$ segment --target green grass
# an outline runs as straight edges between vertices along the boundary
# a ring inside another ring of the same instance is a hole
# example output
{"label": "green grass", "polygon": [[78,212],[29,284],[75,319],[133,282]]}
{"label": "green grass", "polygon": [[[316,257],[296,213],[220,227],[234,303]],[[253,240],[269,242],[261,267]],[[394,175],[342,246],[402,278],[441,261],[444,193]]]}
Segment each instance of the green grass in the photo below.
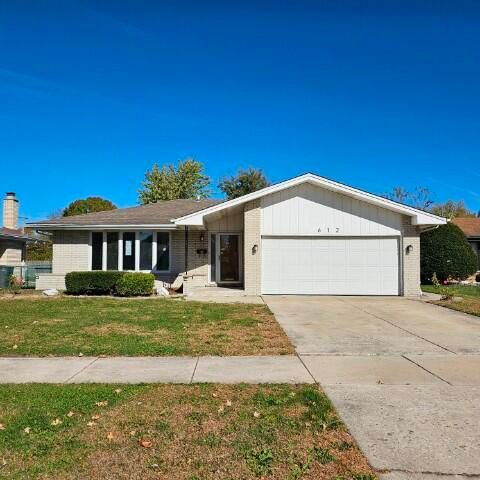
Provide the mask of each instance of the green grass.
{"label": "green grass", "polygon": [[[73,469],[83,456],[88,454],[93,447],[83,442],[79,433],[94,414],[102,414],[105,407],[97,407],[96,402],[107,402],[107,407],[112,408],[142,391],[147,387],[90,385],[63,386],[53,385],[2,385],[0,389],[0,422],[3,426],[0,432],[0,478],[34,478],[41,475],[47,475],[60,470]],[[51,425],[57,419],[63,422],[57,425]],[[120,387],[122,392],[115,392]]]}
{"label": "green grass", "polygon": [[[328,399],[316,386],[266,385],[201,385],[122,386],[102,385],[74,385],[56,386],[38,385],[0,386],[0,471],[0,478],[18,479],[51,478],[73,479],[78,478],[153,478],[218,480],[240,478],[245,480],[258,478],[281,479],[329,480],[339,478],[347,480],[375,478],[367,462],[338,418]],[[62,421],[57,425],[51,425],[57,419]]]}
{"label": "green grass", "polygon": [[0,355],[62,356],[83,354],[88,355],[152,356],[169,355],[261,355],[294,353],[285,335],[266,306],[260,305],[197,303],[168,299],[138,299],[132,300],[64,297],[53,299],[49,298],[0,300]]}
{"label": "green grass", "polygon": [[[480,287],[463,285],[462,285],[448,287],[452,290],[455,297],[460,297],[460,299],[456,298],[453,300],[441,300],[433,302],[432,303],[454,310],[473,315],[480,316]],[[426,292],[438,293],[436,288],[430,285],[422,285],[422,290]]]}
{"label": "green grass", "polygon": [[[456,286],[452,285],[450,287],[456,296],[469,297],[480,297],[480,287],[474,286],[464,285],[460,285]],[[429,293],[438,293],[438,289],[437,289],[432,285],[422,285],[422,291]]]}

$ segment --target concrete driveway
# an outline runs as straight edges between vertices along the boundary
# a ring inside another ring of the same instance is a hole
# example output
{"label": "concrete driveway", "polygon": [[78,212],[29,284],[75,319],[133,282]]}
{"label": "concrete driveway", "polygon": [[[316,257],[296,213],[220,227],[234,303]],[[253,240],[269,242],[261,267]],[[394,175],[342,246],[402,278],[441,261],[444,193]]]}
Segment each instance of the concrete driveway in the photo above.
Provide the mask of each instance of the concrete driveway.
{"label": "concrete driveway", "polygon": [[373,466],[385,480],[469,478],[480,479],[480,318],[466,315],[419,301],[401,298],[371,297],[325,297],[265,296],[265,300],[295,346],[300,358],[313,376],[322,386]]}

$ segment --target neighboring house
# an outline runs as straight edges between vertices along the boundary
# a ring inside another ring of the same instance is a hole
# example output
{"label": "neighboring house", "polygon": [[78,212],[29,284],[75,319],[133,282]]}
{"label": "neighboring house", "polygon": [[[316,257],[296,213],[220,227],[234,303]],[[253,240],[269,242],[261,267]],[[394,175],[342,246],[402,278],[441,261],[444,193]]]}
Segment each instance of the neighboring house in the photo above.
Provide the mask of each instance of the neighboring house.
{"label": "neighboring house", "polygon": [[53,232],[53,274],[40,276],[38,288],[55,287],[64,289],[64,275],[69,271],[116,270],[152,271],[158,279],[168,283],[183,280],[184,293],[213,285],[243,287],[245,294],[405,295],[420,295],[420,231],[447,222],[444,218],[308,173],[229,201],[199,200],[173,200],[142,206],[36,222],[30,225],[38,229]]}
{"label": "neighboring house", "polygon": [[479,259],[480,264],[480,218],[474,217],[458,217],[452,219],[452,223],[456,224],[464,233],[469,243]]}
{"label": "neighboring house", "polygon": [[7,192],[3,202],[3,225],[0,229],[0,267],[6,266],[11,267],[17,267],[22,266],[25,260],[26,244],[29,237],[23,233],[22,229],[18,229],[18,217],[19,203],[14,192]]}

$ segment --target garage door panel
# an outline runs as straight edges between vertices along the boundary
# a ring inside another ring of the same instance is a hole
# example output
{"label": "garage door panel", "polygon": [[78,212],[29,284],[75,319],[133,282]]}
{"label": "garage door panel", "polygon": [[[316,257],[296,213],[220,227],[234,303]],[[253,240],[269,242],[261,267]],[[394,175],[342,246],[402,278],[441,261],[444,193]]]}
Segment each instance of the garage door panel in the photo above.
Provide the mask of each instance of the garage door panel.
{"label": "garage door panel", "polygon": [[300,237],[264,237],[262,241],[262,294],[314,294],[337,295],[399,295],[398,245],[398,238],[344,238]]}

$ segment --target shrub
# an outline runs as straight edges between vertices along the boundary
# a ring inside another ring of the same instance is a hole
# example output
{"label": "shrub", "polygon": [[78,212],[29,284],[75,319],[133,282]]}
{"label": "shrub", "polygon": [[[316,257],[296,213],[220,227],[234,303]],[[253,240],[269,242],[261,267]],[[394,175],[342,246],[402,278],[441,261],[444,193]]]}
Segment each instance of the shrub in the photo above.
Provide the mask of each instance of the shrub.
{"label": "shrub", "polygon": [[464,280],[477,271],[477,258],[461,229],[452,223],[449,223],[434,230],[421,234],[421,277],[422,283],[431,283],[434,271],[440,282],[450,279]]}
{"label": "shrub", "polygon": [[115,294],[119,296],[150,296],[153,292],[155,275],[149,273],[133,272],[125,272],[119,279],[115,287]]}
{"label": "shrub", "polygon": [[86,271],[84,272],[71,272],[66,274],[65,279],[66,289],[67,293],[77,295],[107,295],[114,294],[116,285],[119,280],[126,272],[114,271]]}

